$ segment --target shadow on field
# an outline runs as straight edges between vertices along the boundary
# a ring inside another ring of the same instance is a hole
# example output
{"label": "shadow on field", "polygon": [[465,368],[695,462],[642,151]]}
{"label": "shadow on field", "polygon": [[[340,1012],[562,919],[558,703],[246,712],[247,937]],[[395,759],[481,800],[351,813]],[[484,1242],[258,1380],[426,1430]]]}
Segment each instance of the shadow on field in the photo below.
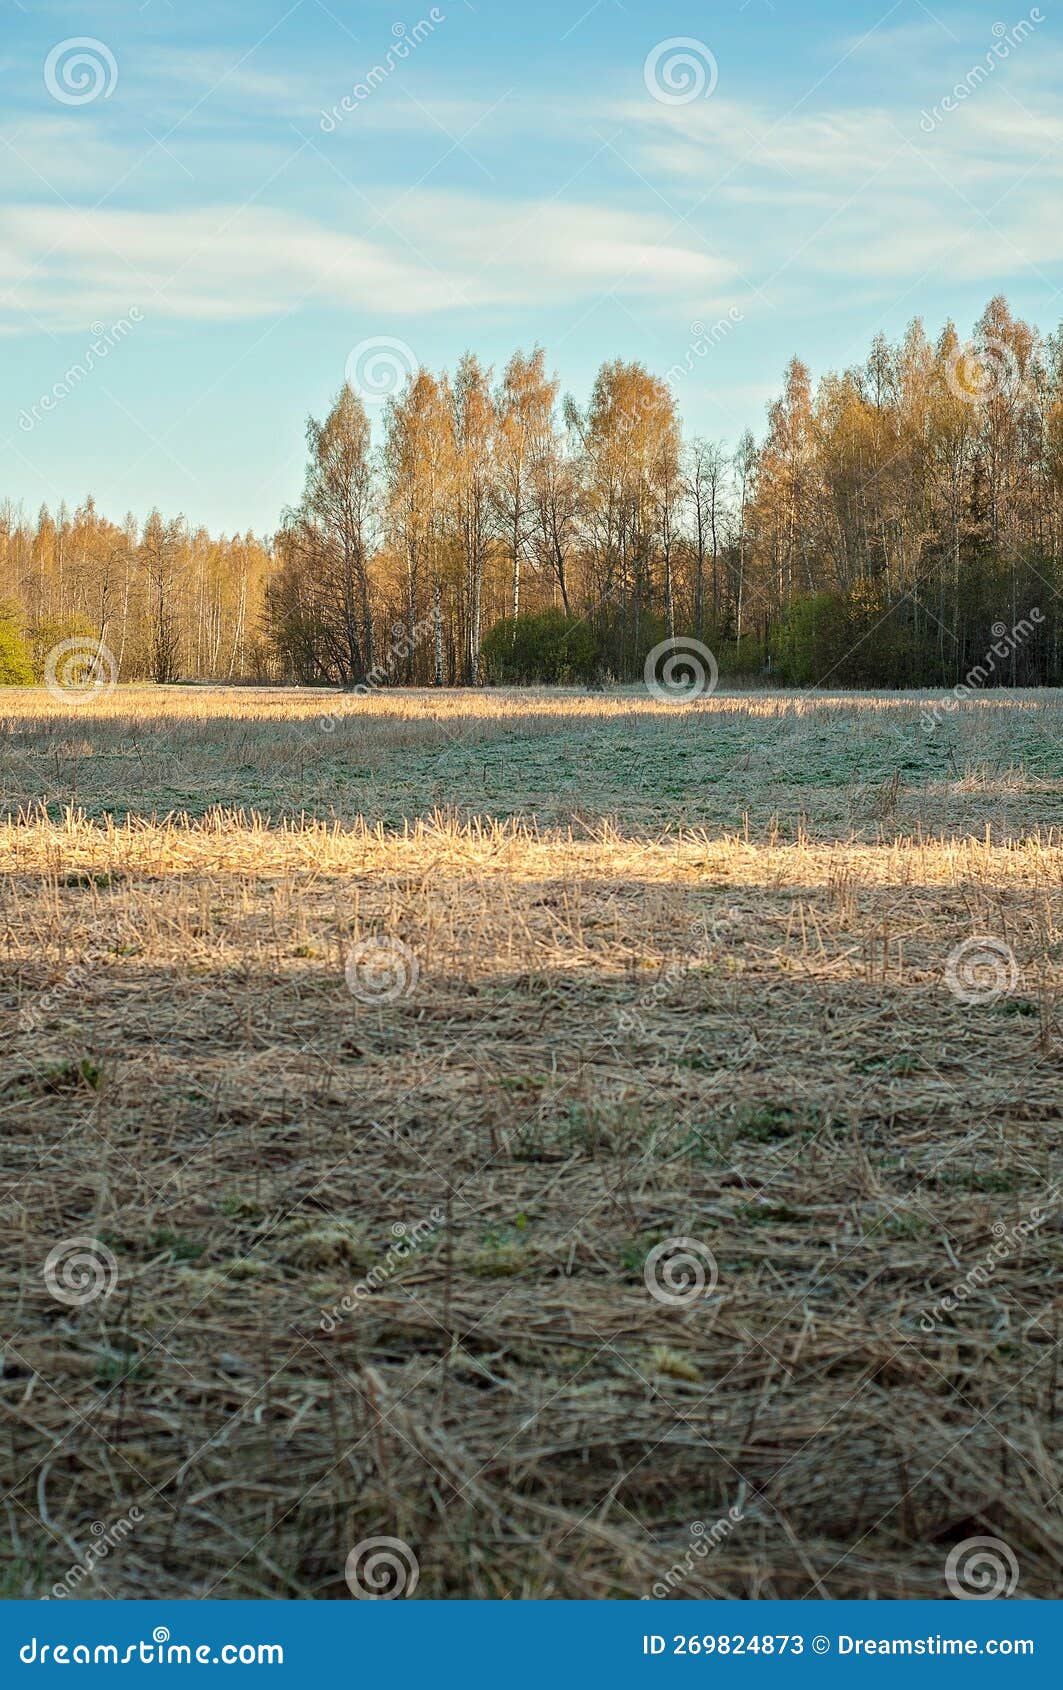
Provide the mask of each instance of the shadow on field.
{"label": "shadow on field", "polygon": [[[1051,1597],[1063,1571],[1042,1430],[1056,1415],[1059,1313],[1050,1295],[1059,1224],[1046,1124],[1059,1120],[1059,1061],[1041,1005],[1015,991],[973,1010],[942,986],[938,938],[950,888],[905,887],[912,927],[900,952],[893,905],[843,906],[833,933],[823,886],[706,888],[604,878],[567,893],[555,882],[451,888],[429,868],[403,886],[401,942],[388,877],[180,875],[167,865],[165,898],[149,875],[76,883],[19,872],[10,882],[4,995],[11,1019],[3,1088],[8,1341],[0,1390],[13,1549],[5,1594],[344,1597],[347,1552],[371,1536],[400,1537],[418,1558],[420,1596],[940,1597],[950,1550],[979,1535],[999,1538],[1017,1565],[1015,1595]],[[673,936],[720,905],[692,956]],[[98,945],[120,916],[126,955]],[[111,1534],[93,1566],[96,1520]]]}

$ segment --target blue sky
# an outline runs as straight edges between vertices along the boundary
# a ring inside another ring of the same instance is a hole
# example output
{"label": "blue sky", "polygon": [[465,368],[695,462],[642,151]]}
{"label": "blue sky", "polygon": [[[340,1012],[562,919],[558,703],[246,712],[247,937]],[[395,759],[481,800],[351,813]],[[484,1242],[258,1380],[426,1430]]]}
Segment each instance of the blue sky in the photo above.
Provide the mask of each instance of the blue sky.
{"label": "blue sky", "polygon": [[[747,425],[758,431],[787,359],[796,351],[819,373],[860,359],[878,328],[895,335],[918,313],[934,333],[950,315],[967,331],[994,291],[1047,331],[1062,320],[1063,35],[1057,1],[930,8],[916,0],[808,4],[623,0],[455,0],[344,4],[339,0],[89,0],[51,4],[0,0],[0,347],[3,359],[0,499],[75,503],[91,490],[108,516],[157,506],[217,529],[270,531],[301,485],[305,415],[324,410],[363,341],[398,342],[377,366],[452,365],[468,345],[499,367],[515,346],[542,342],[566,389],[582,398],[604,357],[638,358],[673,378],[687,428],[732,442]],[[114,343],[47,411],[39,404],[102,331]]]}

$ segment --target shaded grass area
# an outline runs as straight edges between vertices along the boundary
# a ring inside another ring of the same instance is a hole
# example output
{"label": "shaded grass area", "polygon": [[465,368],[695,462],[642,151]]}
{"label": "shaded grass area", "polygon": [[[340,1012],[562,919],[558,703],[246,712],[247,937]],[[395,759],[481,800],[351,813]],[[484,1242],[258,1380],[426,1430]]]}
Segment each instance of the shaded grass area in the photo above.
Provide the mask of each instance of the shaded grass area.
{"label": "shaded grass area", "polygon": [[[492,826],[279,831],[217,814],[201,826],[16,825],[2,830],[4,959],[4,1374],[0,1382],[1,1480],[8,1497],[8,1594],[42,1595],[85,1553],[95,1522],[142,1514],[79,1594],[344,1597],[348,1549],[375,1534],[403,1537],[420,1562],[419,1596],[641,1597],[682,1566],[681,1596],[940,1597],[948,1549],[977,1533],[1002,1537],[1018,1559],[1020,1596],[1054,1595],[1062,1561],[1054,1432],[1059,1416],[1060,851],[1051,843],[860,843],[579,837]],[[48,1293],[41,1268],[57,1241],[86,1235],[112,1255],[117,1275],[109,1294],[72,1308]],[[947,987],[948,956],[974,932],[1000,936],[1016,956],[1016,978],[988,1001],[965,1005]],[[710,1250],[719,1280],[679,1307],[657,1301],[644,1280],[649,1252],[677,1236]],[[401,996],[376,1005],[351,996],[343,972],[352,944],[395,940],[417,961]],[[706,1556],[691,1554],[692,1527],[740,1515]],[[1008,826],[998,797],[991,834]]]}

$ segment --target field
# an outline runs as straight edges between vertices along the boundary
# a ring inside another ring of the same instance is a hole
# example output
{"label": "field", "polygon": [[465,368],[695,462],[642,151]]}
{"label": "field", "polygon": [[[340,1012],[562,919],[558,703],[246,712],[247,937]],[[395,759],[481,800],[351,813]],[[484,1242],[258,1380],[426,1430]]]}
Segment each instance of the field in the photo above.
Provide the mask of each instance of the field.
{"label": "field", "polygon": [[74,710],[35,690],[0,692],[4,1338],[0,1425],[6,1596],[343,1597],[376,1581],[415,1597],[932,1597],[970,1593],[984,1577],[1018,1598],[1058,1595],[1063,1564],[1059,1454],[1063,706],[1054,692],[987,693],[949,711],[927,695],[737,693],[670,705],[636,693],[383,693],[369,698],[253,689],[123,688]]}

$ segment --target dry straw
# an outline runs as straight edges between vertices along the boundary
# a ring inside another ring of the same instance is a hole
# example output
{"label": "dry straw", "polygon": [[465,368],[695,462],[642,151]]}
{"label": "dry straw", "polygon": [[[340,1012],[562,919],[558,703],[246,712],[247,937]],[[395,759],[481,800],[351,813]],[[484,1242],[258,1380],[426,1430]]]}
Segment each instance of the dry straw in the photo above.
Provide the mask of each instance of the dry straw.
{"label": "dry straw", "polygon": [[[417,1553],[420,1596],[638,1597],[691,1558],[686,1596],[938,1597],[950,1547],[975,1534],[1002,1537],[1018,1558],[1022,1596],[1055,1594],[1063,1560],[1051,1429],[1058,1415],[1060,848],[1057,834],[1020,821],[1022,803],[1058,809],[1059,773],[1001,752],[1020,717],[1032,744],[1055,732],[1058,707],[1032,694],[975,707],[950,727],[954,774],[900,767],[917,702],[714,699],[693,725],[634,700],[486,696],[471,716],[431,696],[372,699],[353,726],[314,736],[315,701],[250,693],[116,696],[74,722],[40,699],[6,704],[8,823],[0,829],[6,1042],[3,1085],[5,1350],[0,1409],[10,1595],[44,1595],[94,1542],[94,1525],[143,1511],[78,1595],[344,1597],[347,1552],[371,1536],[401,1537]],[[633,791],[631,814],[603,809],[624,743],[671,725],[699,767],[716,758],[717,793],[681,781],[663,827]],[[719,1270],[712,1293],[675,1307],[653,1298],[643,1277],[648,1252],[677,1235],[704,1241]],[[52,1295],[42,1269],[57,1242],[89,1235],[118,1263],[110,1293],[74,1306]],[[350,946],[368,937],[406,946],[420,964],[413,991],[361,1002],[344,976]],[[979,933],[1006,943],[1018,967],[1014,987],[971,1004],[949,989],[949,954]],[[863,751],[863,784],[817,785],[818,737]],[[335,777],[337,748],[379,772],[364,823]],[[567,735],[581,759],[582,792],[565,818],[548,770]],[[403,760],[436,767],[444,809],[403,803]],[[686,1556],[692,1528],[739,1506],[742,1519],[706,1555]],[[138,800],[108,817],[99,802],[112,778]],[[255,795],[273,742],[277,805]],[[301,735],[303,776],[278,768]],[[992,1273],[974,1272],[1004,1236]]]}

